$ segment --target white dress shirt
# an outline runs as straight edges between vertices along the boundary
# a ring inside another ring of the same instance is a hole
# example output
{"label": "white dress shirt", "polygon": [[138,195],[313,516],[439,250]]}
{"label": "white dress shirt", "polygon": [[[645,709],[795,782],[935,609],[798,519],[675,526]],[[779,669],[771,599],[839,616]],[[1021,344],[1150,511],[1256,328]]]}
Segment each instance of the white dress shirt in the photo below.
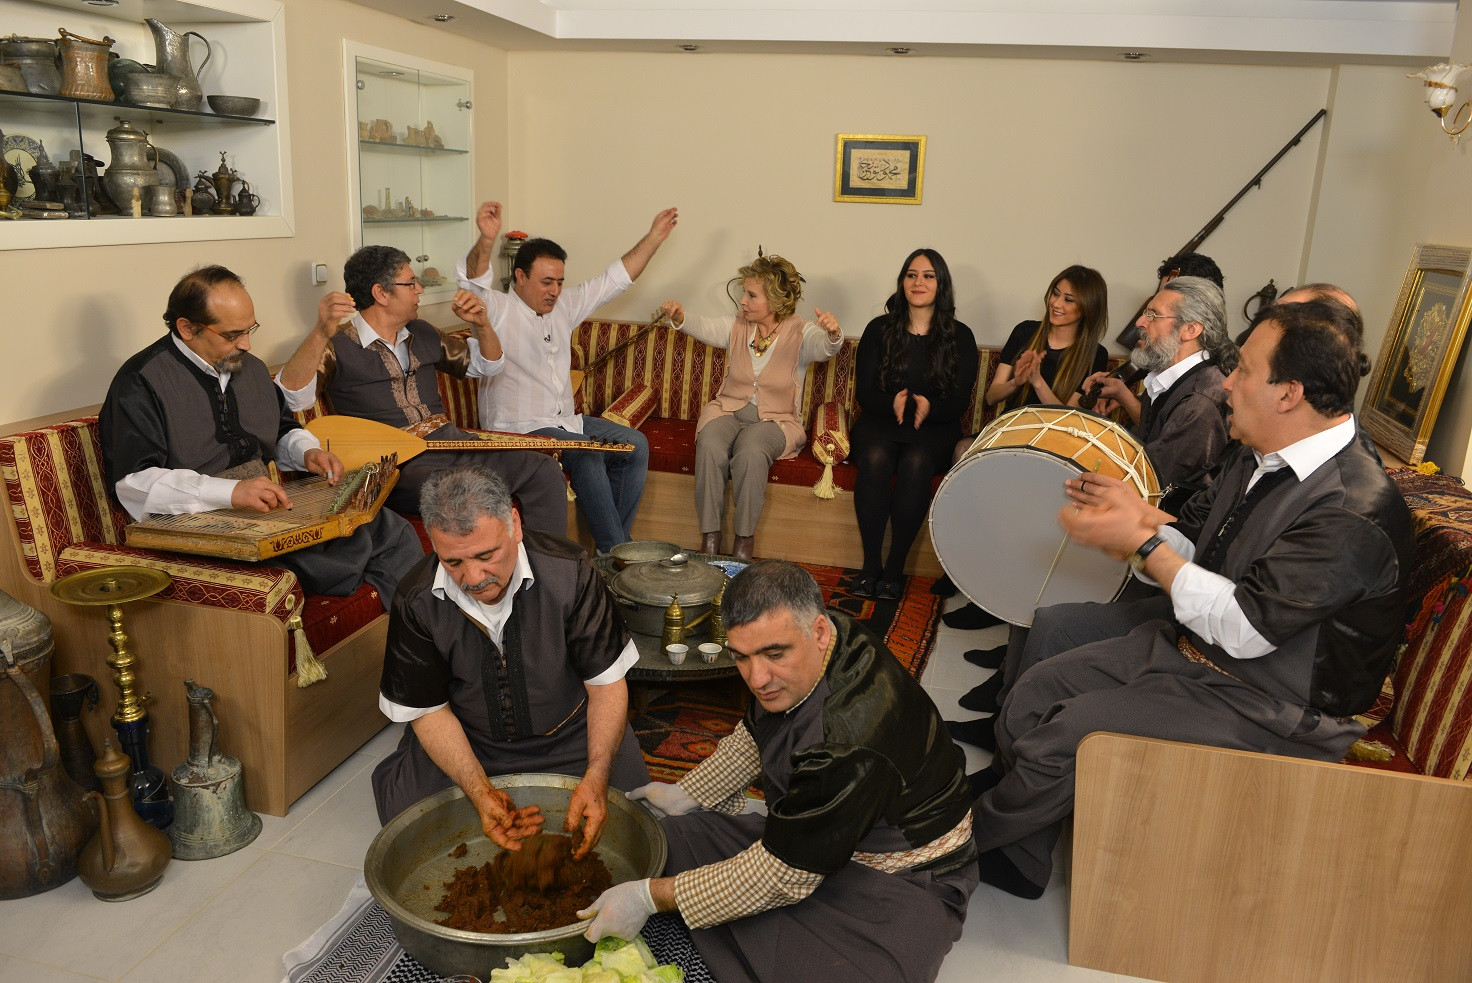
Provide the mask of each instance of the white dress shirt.
{"label": "white dress shirt", "polygon": [[1208,353],[1203,349],[1160,371],[1147,374],[1144,381],[1144,390],[1153,403],[1166,393],[1174,383],[1187,373],[1192,367],[1207,359]]}
{"label": "white dress shirt", "polygon": [[[115,492],[120,503],[136,521],[149,515],[192,513],[232,507],[231,499],[237,480],[207,476],[193,470],[149,467],[125,476],[115,484]],[[304,453],[321,446],[316,438],[305,429],[295,429],[278,439],[275,450],[277,467],[287,470],[305,471]],[[221,373],[186,346],[177,334],[171,334],[171,341],[195,365],[218,380],[220,391],[225,392],[233,373]]]}
{"label": "white dress shirt", "polygon": [[[1158,531],[1167,546],[1188,561],[1177,574],[1171,586],[1170,595],[1177,620],[1207,642],[1219,646],[1235,659],[1258,658],[1277,648],[1254,628],[1235,598],[1236,582],[1190,562],[1194,555],[1194,545],[1176,528],[1161,526]],[[1263,475],[1287,467],[1292,468],[1298,480],[1304,481],[1355,439],[1358,426],[1351,415],[1346,421],[1267,455],[1255,455],[1259,463],[1246,488],[1250,490]]]}
{"label": "white dress shirt", "polygon": [[550,314],[542,315],[533,311],[514,293],[494,290],[495,275],[490,266],[482,276],[469,280],[463,258],[457,265],[458,286],[476,293],[486,304],[489,318],[502,343],[504,370],[481,380],[479,387],[480,426],[490,429],[524,433],[543,428],[560,427],[574,433],[583,433],[582,417],[575,412],[570,375],[572,333],[586,317],[633,285],[621,259],[613,261],[602,274],[562,292]]}
{"label": "white dress shirt", "polygon": [[[285,395],[288,408],[295,412],[299,412],[312,406],[317,398],[317,375],[313,374],[302,388],[295,390],[288,389],[282,384],[280,371],[274,379]],[[505,360],[489,361],[482,356],[478,340],[472,335],[468,338],[469,354],[469,365],[466,373],[469,378],[487,378],[500,372]],[[359,312],[350,320],[354,336],[362,347],[366,349],[381,338]],[[390,346],[397,358],[402,369],[407,373],[410,365],[409,329],[405,326],[399,330]]]}
{"label": "white dress shirt", "polygon": [[[438,599],[452,602],[477,623],[484,627],[498,648],[502,645],[503,633],[512,611],[515,595],[534,586],[535,579],[524,545],[519,543],[517,549],[517,559],[510,577],[507,590],[499,601],[493,604],[484,604],[461,588],[440,563],[437,567],[431,590]],[[615,663],[593,678],[584,680],[585,685],[607,685],[624,678],[627,672],[638,660],[638,653],[631,638],[626,644]],[[380,692],[379,708],[388,718],[396,722],[410,722],[442,708],[448,704],[425,708],[404,706],[389,700]]]}

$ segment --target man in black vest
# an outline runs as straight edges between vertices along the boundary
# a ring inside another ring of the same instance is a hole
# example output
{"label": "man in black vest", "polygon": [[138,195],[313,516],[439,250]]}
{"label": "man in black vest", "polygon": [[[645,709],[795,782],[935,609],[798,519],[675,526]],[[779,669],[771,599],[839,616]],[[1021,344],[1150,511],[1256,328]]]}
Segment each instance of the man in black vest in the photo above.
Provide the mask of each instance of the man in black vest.
{"label": "man in black vest", "polygon": [[[500,341],[487,319],[485,305],[468,291],[459,290],[451,309],[474,330],[470,339],[448,336],[417,316],[421,290],[404,251],[388,246],[365,246],[348,258],[343,271],[347,293],[331,292],[319,304],[317,324],[276,378],[292,411],[309,408],[324,389],[334,412],[406,429],[430,441],[475,439],[449,422],[438,388],[437,370],[468,379],[494,374],[502,353]],[[549,455],[527,450],[427,451],[401,464],[399,480],[388,506],[402,512],[416,512],[422,485],[431,474],[446,467],[467,466],[483,467],[501,476],[519,502],[524,523],[531,529],[561,535],[566,534],[567,498],[561,469]]]}
{"label": "man in black vest", "polygon": [[1403,627],[1414,534],[1405,501],[1359,438],[1351,410],[1360,375],[1360,354],[1346,307],[1313,301],[1272,307],[1261,313],[1227,385],[1232,436],[1242,443],[1210,487],[1187,503],[1174,523],[1116,480],[1090,474],[1064,482],[1072,503],[1059,513],[1070,539],[1120,557],[1161,586],[1163,595],[1132,603],[1068,606],[1077,641],[1067,645],[1069,624],[1053,625],[1045,652],[1030,633],[1027,657],[997,719],[998,751],[974,810],[982,880],[1017,894],[1036,898],[1047,883],[1059,822],[1072,810],[1074,761],[1079,740],[1096,730],[1334,761],[1365,731],[1351,716],[1368,708],[1378,693]]}
{"label": "man in black vest", "polygon": [[585,552],[572,541],[522,528],[502,479],[478,467],[436,471],[423,485],[420,511],[434,548],[405,579],[391,611],[379,706],[391,720],[408,723],[399,747],[377,765],[371,778],[380,822],[455,782],[477,809],[486,835],[505,847],[533,832],[542,824],[536,807],[517,808],[512,799],[489,783],[488,776],[522,772],[552,772],[580,778],[567,812],[566,828],[585,822],[583,853],[593,848],[605,819],[608,787],[630,790],[648,782],[649,775],[628,720],[626,673],[639,657],[609,591]]}
{"label": "man in black vest", "polygon": [[1133,423],[1133,433],[1144,445],[1160,486],[1165,488],[1210,467],[1228,443],[1223,382],[1236,363],[1236,348],[1227,334],[1223,292],[1217,285],[1202,277],[1180,276],[1165,282],[1135,323],[1140,337],[1129,361],[1146,372],[1143,397],[1137,397],[1120,379],[1101,372],[1087,378],[1082,386],[1087,392],[1096,382],[1102,386],[1097,410],[1105,414],[1122,407]]}
{"label": "man in black vest", "polygon": [[[330,476],[343,474],[343,465],[293,420],[263,361],[250,354],[251,336],[259,327],[250,297],[237,275],[222,266],[208,266],[187,274],[174,286],[164,318],[170,333],[126,361],[111,384],[99,418],[104,467],[118,501],[136,520],[152,514],[188,513],[245,506],[264,512],[292,506],[289,489],[270,479],[266,465]],[[308,593],[347,595],[366,581],[377,589],[385,608],[390,605],[399,579],[424,555],[414,531],[402,517],[385,510],[350,536],[273,558],[269,563],[293,570]]]}

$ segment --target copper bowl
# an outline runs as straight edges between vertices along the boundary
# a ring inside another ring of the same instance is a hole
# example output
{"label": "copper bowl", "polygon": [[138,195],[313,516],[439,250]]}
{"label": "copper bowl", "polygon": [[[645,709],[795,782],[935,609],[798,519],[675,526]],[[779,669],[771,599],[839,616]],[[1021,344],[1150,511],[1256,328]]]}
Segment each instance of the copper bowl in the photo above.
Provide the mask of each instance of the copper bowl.
{"label": "copper bowl", "polygon": [[[492,969],[505,967],[507,959],[533,952],[562,952],[568,966],[580,965],[592,957],[593,945],[582,936],[591,920],[539,932],[491,934],[463,931],[436,924],[434,907],[444,895],[439,886],[452,878],[456,867],[484,864],[501,850],[483,835],[476,811],[457,786],[417,802],[385,825],[370,846],[364,862],[364,878],[375,900],[388,913],[397,941],[424,966],[441,975],[472,974],[487,980]],[[608,793],[608,817],[597,850],[615,883],[661,875],[668,855],[664,831],[649,810],[611,788]],[[510,793],[518,806],[540,805],[548,830],[560,831],[577,778],[556,774],[518,774],[492,778],[492,784]],[[448,856],[462,841],[469,848],[462,858]]]}

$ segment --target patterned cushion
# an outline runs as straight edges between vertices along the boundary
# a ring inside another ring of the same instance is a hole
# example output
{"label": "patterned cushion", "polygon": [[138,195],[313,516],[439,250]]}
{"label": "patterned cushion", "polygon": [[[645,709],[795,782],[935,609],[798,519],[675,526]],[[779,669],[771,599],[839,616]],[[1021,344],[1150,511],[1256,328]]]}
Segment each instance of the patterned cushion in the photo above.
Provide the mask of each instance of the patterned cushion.
{"label": "patterned cushion", "polygon": [[1472,609],[1468,588],[1472,583],[1472,498],[1459,479],[1441,475],[1425,475],[1413,469],[1393,469],[1389,474],[1411,506],[1416,532],[1415,564],[1410,582],[1414,607],[1406,631],[1407,643],[1399,654],[1393,675],[1398,700],[1391,722],[1396,736],[1412,762],[1426,775],[1465,780],[1472,760]]}
{"label": "patterned cushion", "polygon": [[650,387],[641,382],[636,382],[601,414],[604,419],[628,427],[637,428],[651,415],[657,404],[657,396]]}
{"label": "patterned cushion", "polygon": [[[123,545],[123,529],[130,520],[106,492],[96,417],[88,417],[0,438],[0,478],[18,530],[23,560],[31,577],[44,584],[79,571],[114,565],[139,565],[162,569],[171,574],[172,584],[158,596],[174,601],[267,614],[285,623],[306,601],[294,574],[280,568],[131,548]],[[383,612],[376,591],[366,585],[350,598],[313,598],[317,615],[314,623],[311,608],[303,612],[309,644],[320,654]],[[310,420],[321,404],[303,413]]]}

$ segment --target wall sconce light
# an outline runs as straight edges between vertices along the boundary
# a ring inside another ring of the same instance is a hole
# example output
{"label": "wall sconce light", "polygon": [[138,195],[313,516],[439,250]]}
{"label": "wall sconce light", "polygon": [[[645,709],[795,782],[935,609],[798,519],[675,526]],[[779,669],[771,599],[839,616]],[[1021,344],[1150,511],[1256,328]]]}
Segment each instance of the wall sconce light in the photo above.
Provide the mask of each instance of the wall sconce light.
{"label": "wall sconce light", "polygon": [[1426,104],[1439,119],[1441,127],[1451,138],[1453,143],[1457,143],[1459,137],[1472,123],[1472,101],[1463,102],[1451,115],[1450,126],[1447,119],[1450,108],[1457,100],[1457,79],[1472,66],[1453,62],[1435,64],[1407,77],[1423,79]]}

